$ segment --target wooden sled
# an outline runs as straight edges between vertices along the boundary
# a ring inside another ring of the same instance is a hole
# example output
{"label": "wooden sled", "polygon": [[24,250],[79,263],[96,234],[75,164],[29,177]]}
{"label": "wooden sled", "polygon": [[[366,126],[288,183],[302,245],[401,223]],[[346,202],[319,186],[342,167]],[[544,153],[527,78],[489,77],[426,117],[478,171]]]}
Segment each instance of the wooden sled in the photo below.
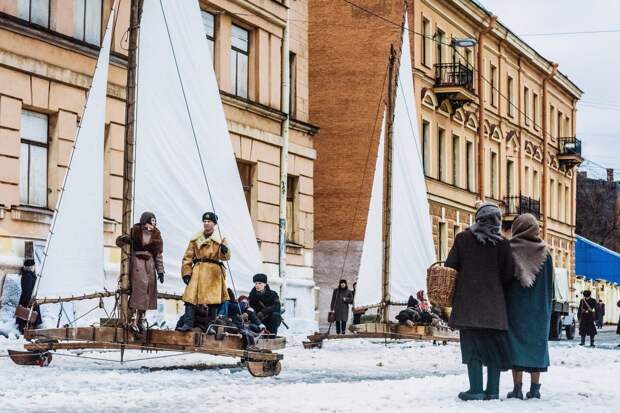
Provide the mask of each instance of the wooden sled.
{"label": "wooden sled", "polygon": [[[216,335],[203,333],[199,328],[189,332],[149,329],[144,337],[139,339],[122,327],[68,327],[64,328],[25,330],[24,337],[32,342],[23,346],[30,353],[44,353],[54,350],[103,349],[138,350],[147,352],[158,351],[177,351],[240,358],[252,375],[256,377],[268,377],[278,375],[281,370],[282,354],[273,353],[270,349],[245,350],[241,334],[219,331]],[[276,347],[275,343],[271,343],[266,338],[267,346]],[[283,338],[274,339],[281,347]],[[18,364],[24,364],[18,362],[12,358]]]}
{"label": "wooden sled", "polygon": [[22,365],[34,365],[42,367],[46,367],[51,362],[52,358],[52,354],[46,351],[22,351],[8,350],[8,354],[11,359],[15,364]]}
{"label": "wooden sled", "polygon": [[337,335],[316,333],[312,335],[308,336],[308,341],[304,342],[304,348],[321,348],[323,340],[332,340],[366,338],[373,338],[397,340],[410,340],[440,342],[444,344],[448,342],[459,342],[458,332],[447,327],[418,324],[411,326],[394,323],[378,323],[368,323],[353,325],[348,329],[354,334]]}

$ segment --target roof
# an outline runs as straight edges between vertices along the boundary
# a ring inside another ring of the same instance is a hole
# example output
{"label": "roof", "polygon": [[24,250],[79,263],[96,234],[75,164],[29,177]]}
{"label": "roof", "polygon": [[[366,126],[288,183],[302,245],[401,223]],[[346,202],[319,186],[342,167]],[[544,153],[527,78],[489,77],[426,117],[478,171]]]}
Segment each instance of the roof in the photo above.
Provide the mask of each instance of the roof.
{"label": "roof", "polygon": [[575,271],[578,276],[582,276],[589,279],[601,279],[611,282],[620,283],[620,254],[596,243],[581,236],[577,235],[575,247]]}

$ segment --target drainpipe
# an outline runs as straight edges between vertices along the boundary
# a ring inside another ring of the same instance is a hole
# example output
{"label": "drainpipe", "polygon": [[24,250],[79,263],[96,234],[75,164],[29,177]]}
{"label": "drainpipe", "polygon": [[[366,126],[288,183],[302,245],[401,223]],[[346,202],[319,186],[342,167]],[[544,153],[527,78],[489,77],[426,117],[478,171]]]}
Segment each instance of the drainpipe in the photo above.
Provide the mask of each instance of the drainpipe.
{"label": "drainpipe", "polygon": [[541,200],[540,204],[541,206],[542,228],[543,239],[547,240],[548,222],[548,207],[547,209],[548,191],[547,185],[548,177],[548,138],[547,115],[547,82],[557,74],[558,63],[551,63],[551,71],[543,80],[542,88],[543,92],[542,101],[542,123],[543,145],[543,157],[542,161],[543,165],[543,172],[541,190]]}
{"label": "drainpipe", "polygon": [[288,165],[289,130],[290,116],[289,112],[290,86],[289,41],[289,0],[284,0],[283,4],[286,9],[286,21],[283,30],[283,36],[281,52],[281,77],[281,110],[284,115],[281,127],[282,142],[280,162],[280,187],[279,210],[279,259],[278,261],[279,275],[281,282],[281,301],[283,305],[286,303],[286,213],[287,191]]}
{"label": "drainpipe", "polygon": [[494,15],[490,17],[489,25],[481,30],[477,36],[478,52],[477,61],[478,59],[478,67],[477,76],[479,103],[478,108],[478,157],[477,161],[478,191],[478,196],[480,200],[484,201],[485,196],[484,193],[484,131],[483,127],[484,119],[484,105],[483,82],[483,73],[484,69],[483,65],[484,35],[492,31],[496,27],[497,16]]}

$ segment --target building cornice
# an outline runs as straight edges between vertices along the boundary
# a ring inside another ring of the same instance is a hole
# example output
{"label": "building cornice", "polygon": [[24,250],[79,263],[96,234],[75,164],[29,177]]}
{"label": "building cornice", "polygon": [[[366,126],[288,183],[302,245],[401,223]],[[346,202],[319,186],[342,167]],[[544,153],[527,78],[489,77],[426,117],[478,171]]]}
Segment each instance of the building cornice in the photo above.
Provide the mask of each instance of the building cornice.
{"label": "building cornice", "polygon": [[[553,63],[545,58],[525,42],[499,21],[491,33],[496,36],[498,41],[502,40],[516,50],[538,69],[547,74],[552,73]],[[454,5],[464,14],[469,18],[475,21],[477,25],[481,25],[492,15],[489,11],[485,9],[477,2],[470,0],[451,0]],[[558,71],[554,79],[557,83],[575,98],[580,99],[584,92],[565,75]]]}

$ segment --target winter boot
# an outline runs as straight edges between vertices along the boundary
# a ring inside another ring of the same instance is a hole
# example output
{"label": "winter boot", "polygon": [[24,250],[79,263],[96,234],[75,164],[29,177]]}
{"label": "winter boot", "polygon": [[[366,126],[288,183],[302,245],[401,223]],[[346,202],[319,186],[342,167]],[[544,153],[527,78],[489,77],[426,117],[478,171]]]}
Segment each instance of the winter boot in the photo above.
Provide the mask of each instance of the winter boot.
{"label": "winter boot", "polygon": [[470,389],[464,392],[458,393],[458,398],[464,401],[479,400],[483,400],[485,396],[482,387],[482,365],[480,361],[476,360],[470,361],[467,365],[469,382],[470,384]]}
{"label": "winter boot", "polygon": [[487,387],[484,393],[485,395],[484,400],[495,400],[499,399],[499,386],[501,370],[497,368],[487,367]]}
{"label": "winter boot", "polygon": [[129,325],[129,328],[134,335],[140,334],[140,329],[138,323],[139,317],[138,313],[140,312],[136,310],[132,315],[131,321]]}
{"label": "winter boot", "polygon": [[515,398],[523,400],[524,396],[522,390],[522,384],[515,384],[513,390],[507,394],[507,398]]}
{"label": "winter boot", "polygon": [[582,335],[581,338],[580,346],[585,346],[585,335]]}
{"label": "winter boot", "polygon": [[181,332],[191,331],[194,325],[196,306],[189,303],[185,303],[185,312],[183,317],[184,319],[184,323],[176,328],[177,331],[183,331]]}
{"label": "winter boot", "polygon": [[541,396],[540,392],[541,384],[539,384],[531,383],[530,390],[526,395],[527,399],[529,399],[536,398],[540,400]]}
{"label": "winter boot", "polygon": [[594,338],[594,336],[590,336],[590,347],[595,347]]}
{"label": "winter boot", "polygon": [[140,334],[144,334],[145,333],[147,329],[147,325],[145,317],[145,311],[138,310],[137,313],[137,326],[140,333]]}

